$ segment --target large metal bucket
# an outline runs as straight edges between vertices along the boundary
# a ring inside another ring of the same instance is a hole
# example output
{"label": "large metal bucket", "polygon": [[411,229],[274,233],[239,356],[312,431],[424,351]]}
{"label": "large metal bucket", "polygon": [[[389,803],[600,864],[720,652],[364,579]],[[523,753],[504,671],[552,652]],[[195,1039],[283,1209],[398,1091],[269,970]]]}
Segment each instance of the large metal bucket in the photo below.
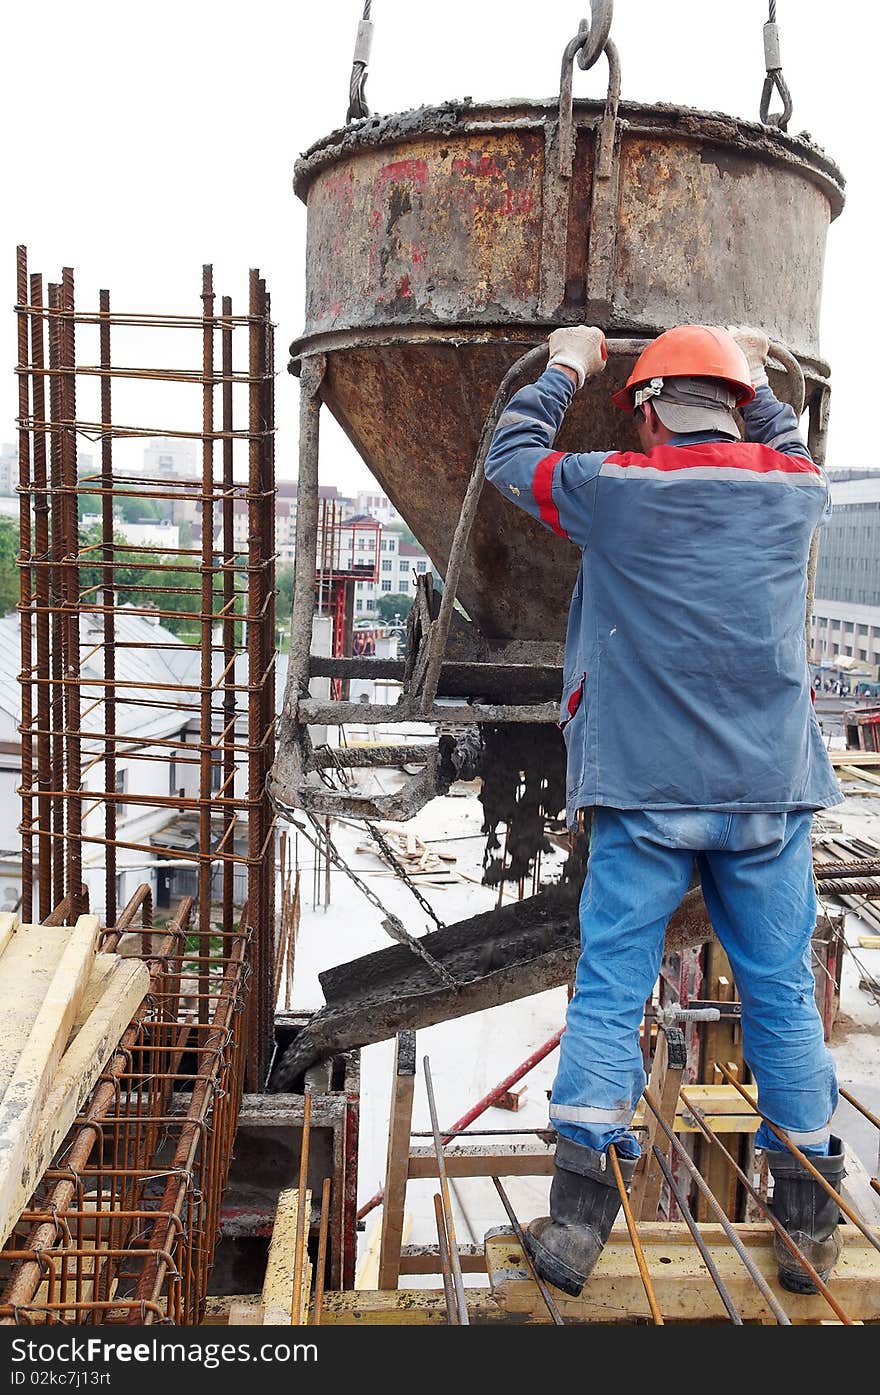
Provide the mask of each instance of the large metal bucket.
{"label": "large metal bucket", "polygon": [[[614,104],[575,102],[569,159],[556,105],[519,101],[480,106],[453,104],[363,122],[318,142],[296,165],[295,189],[308,206],[306,327],[291,349],[296,370],[306,355],[328,355],[321,396],[443,574],[483,423],[501,379],[516,359],[558,323],[598,322],[612,340],[651,336],[679,322],[758,324],[795,354],[805,374],[812,443],[821,454],[827,404],[827,367],[819,356],[818,325],[827,227],[842,207],[842,177],[817,147],[763,126],[675,107]],[[578,556],[487,488],[481,498],[458,588],[463,607],[493,645],[516,639],[560,640]],[[634,362],[632,351],[613,353],[606,372],[577,396],[556,445],[565,450],[634,447],[629,420],[608,402]],[[781,397],[791,391],[784,372],[770,373]]]}

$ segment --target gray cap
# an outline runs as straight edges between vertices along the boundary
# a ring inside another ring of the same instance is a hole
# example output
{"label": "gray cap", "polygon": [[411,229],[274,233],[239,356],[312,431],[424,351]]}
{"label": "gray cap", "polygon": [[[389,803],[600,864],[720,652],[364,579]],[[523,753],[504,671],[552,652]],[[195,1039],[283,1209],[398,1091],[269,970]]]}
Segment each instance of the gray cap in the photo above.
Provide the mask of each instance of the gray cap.
{"label": "gray cap", "polygon": [[740,438],[740,433],[733,412],[737,397],[725,384],[717,379],[702,377],[673,377],[665,379],[654,379],[651,384],[661,383],[660,390],[645,399],[650,400],[663,424],[671,431],[683,434],[712,431]]}

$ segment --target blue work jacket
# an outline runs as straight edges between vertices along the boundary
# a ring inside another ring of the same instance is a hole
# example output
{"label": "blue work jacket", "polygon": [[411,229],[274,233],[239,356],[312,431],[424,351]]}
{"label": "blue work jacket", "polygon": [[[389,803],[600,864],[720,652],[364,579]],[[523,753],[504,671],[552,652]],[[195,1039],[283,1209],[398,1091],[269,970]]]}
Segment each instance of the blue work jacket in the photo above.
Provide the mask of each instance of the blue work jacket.
{"label": "blue work jacket", "polygon": [[829,484],[799,435],[795,413],[764,385],[743,411],[747,440],[711,433],[680,435],[648,452],[563,453],[550,449],[575,389],[567,375],[549,367],[537,382],[516,392],[497,425],[486,464],[486,477],[507,498],[582,552],[568,618],[560,717],[567,748],[567,818],[572,826],[581,807],[660,810],[697,809],[731,812],[819,809],[843,799],[812,707],[805,639],[806,573],[811,537],[830,511]]}

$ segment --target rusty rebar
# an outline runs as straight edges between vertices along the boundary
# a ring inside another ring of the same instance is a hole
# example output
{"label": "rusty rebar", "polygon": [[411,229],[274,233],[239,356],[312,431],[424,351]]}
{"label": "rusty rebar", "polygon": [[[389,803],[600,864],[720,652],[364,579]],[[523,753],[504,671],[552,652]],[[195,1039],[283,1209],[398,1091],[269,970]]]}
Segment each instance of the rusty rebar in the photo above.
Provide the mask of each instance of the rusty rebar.
{"label": "rusty rebar", "polygon": [[[101,472],[102,496],[101,503],[104,665],[104,721],[105,729],[104,752],[105,793],[115,795],[117,787],[115,678],[116,674],[114,573],[113,472],[112,438],[107,430],[101,439]],[[99,333],[101,367],[105,370],[100,383],[101,422],[108,429],[112,423],[111,352],[109,291],[103,288],[99,293],[99,312],[102,316]],[[114,798],[105,801],[105,833],[107,840],[106,865],[106,914],[108,926],[116,920],[116,839],[117,812]]]}
{"label": "rusty rebar", "polygon": [[844,1099],[875,1127],[880,1130],[880,1118],[875,1114],[843,1087],[839,1086],[838,1088],[840,1096]]}
{"label": "rusty rebar", "polygon": [[555,1325],[564,1326],[564,1321],[547,1285],[538,1272],[530,1253],[523,1230],[498,1176],[493,1176],[492,1180],[506,1212],[532,1277],[548,1310],[551,1320]]}
{"label": "rusty rebar", "polygon": [[328,1176],[323,1179],[321,1202],[321,1209],[313,1304],[311,1320],[313,1325],[321,1325],[325,1281],[326,1261],[329,1231],[331,1187],[331,1178]]}
{"label": "rusty rebar", "polygon": [[751,1198],[757,1205],[791,1255],[802,1265],[817,1289],[830,1305],[837,1316],[845,1325],[852,1321],[838,1303],[808,1258],[778,1220],[746,1174],[712,1128],[704,1112],[692,1101],[682,1088],[681,1098],[706,1139],[718,1148]]}
{"label": "rusty rebar", "polygon": [[305,1219],[310,1143],[311,1111],[311,1087],[307,1084],[304,1089],[300,1160],[297,1201],[297,1212],[295,1238],[293,1289],[291,1309],[291,1325],[299,1325],[302,1319],[302,1290],[306,1237]]}
{"label": "rusty rebar", "polygon": [[446,1305],[447,1321],[448,1325],[456,1325],[458,1318],[455,1289],[451,1265],[446,1225],[446,1219],[440,1192],[433,1195],[433,1202],[438,1241],[438,1253]]}
{"label": "rusty rebar", "polygon": [[423,1060],[424,1073],[440,1183],[443,1213],[459,1323],[464,1326],[469,1324],[467,1306],[456,1236],[451,1197],[436,1109],[429,1059],[426,1055]]}
{"label": "rusty rebar", "polygon": [[[27,314],[19,309],[17,321],[19,376],[18,380],[19,522],[19,573],[21,625],[20,632],[21,666],[23,675],[30,677],[33,661],[33,631],[29,612],[34,581],[31,565],[32,543],[30,500],[31,468],[31,443],[27,422],[30,413],[31,381],[30,349]],[[34,814],[33,783],[32,689],[26,680],[22,686],[20,731],[21,737],[22,825],[22,892],[21,917],[26,923],[33,919]],[[17,297],[20,304],[26,301],[28,292],[27,250],[23,245],[17,248]]]}
{"label": "rusty rebar", "polygon": [[795,1145],[784,1131],[776,1126],[758,1107],[723,1063],[715,1062],[727,1082],[734,1085],[753,1110],[801,1165],[836,1203],[845,1216],[857,1227],[873,1247],[880,1252],[880,1241],[849,1204],[818,1170],[807,1155]]}
{"label": "rusty rebar", "polygon": [[[199,812],[199,846],[203,850],[211,846],[212,837],[210,800],[212,796],[213,742],[211,699],[212,680],[211,645],[211,622],[206,618],[213,608],[213,584],[209,568],[212,562],[214,542],[213,488],[214,432],[214,294],[211,265],[204,265],[202,276],[203,334],[202,383],[202,485],[205,498],[202,505],[201,651],[201,666]],[[199,930],[203,935],[211,929],[211,870],[207,861],[199,864],[198,885]],[[209,971],[200,947],[199,978],[204,992]],[[207,1005],[200,1003],[200,1021],[207,1021]]]}
{"label": "rusty rebar", "polygon": [[[49,687],[41,684],[36,690],[35,702],[37,715],[36,746],[37,754],[37,792],[39,833],[38,850],[38,886],[39,916],[42,921],[52,908],[52,844],[51,839],[52,803],[45,793],[51,783],[51,697]],[[50,545],[49,506],[46,441],[45,433],[33,432],[33,476],[32,480],[34,525],[34,561],[48,562]],[[49,574],[46,566],[35,568],[34,596],[36,613],[33,622],[28,614],[22,614],[22,627],[33,624],[36,650],[36,664],[29,674],[23,674],[22,687],[30,687],[33,675],[49,676],[50,666]],[[31,318],[31,360],[35,370],[42,367],[44,360],[44,325],[42,315],[42,278],[38,273],[30,276],[30,298],[37,311]],[[45,416],[45,390],[42,378],[35,376],[32,391],[34,416]]]}
{"label": "rusty rebar", "polygon": [[[44,923],[63,924],[88,901],[81,868],[87,854],[104,853],[106,872],[106,950],[134,931],[151,970],[151,992],[74,1126],[67,1150],[47,1172],[25,1215],[40,1260],[15,1262],[2,1320],[32,1304],[41,1282],[50,1284],[50,1321],[77,1313],[156,1320],[152,1292],[162,1295],[161,1312],[175,1322],[200,1320],[247,1050],[240,1024],[252,934],[271,937],[274,887],[273,822],[263,785],[273,751],[274,697],[274,400],[268,294],[258,278],[254,315],[216,318],[213,313],[178,318],[110,313],[108,293],[101,292],[97,314],[76,311],[71,270],[43,296],[42,279],[17,260],[17,305],[22,528],[22,837],[38,856],[22,870]],[[145,378],[196,382],[202,385],[202,430],[132,429],[113,422],[112,380],[141,374],[112,364],[111,327],[190,327],[203,347],[199,370],[146,370]],[[114,535],[114,511],[122,489],[127,497],[180,501],[202,511],[205,528],[197,546],[171,549],[157,607],[140,601],[141,579],[154,569],[156,557]],[[153,931],[150,892],[142,887],[117,914],[116,877],[132,870],[126,849],[147,861],[181,860],[200,872],[199,926],[187,937],[185,927],[194,904],[164,932]],[[123,672],[120,654],[135,647],[180,656],[181,642],[119,642],[119,607],[199,633],[198,683],[168,679],[147,684]],[[201,442],[202,475],[188,484],[117,469],[111,440],[140,434]],[[196,814],[200,823],[198,848],[155,845],[147,835],[125,835],[121,805],[137,813]],[[136,788],[137,774],[171,758],[200,772],[193,804],[177,792],[149,797]],[[147,1249],[136,1203],[151,1179],[168,1178]],[[229,412],[232,381],[247,383],[258,400],[257,435]],[[127,1279],[138,1283],[138,1302],[114,1308],[109,1298],[118,1250],[129,1254]],[[256,337],[259,352],[242,373],[229,373],[231,329]],[[98,378],[100,422],[77,416],[76,378]],[[254,557],[234,545],[238,500],[259,520]],[[76,324],[95,325],[101,353],[94,368],[76,364]],[[79,480],[76,444],[81,435],[101,441],[100,469]],[[101,499],[98,540],[79,537],[79,496]],[[139,734],[138,712],[147,724],[158,713],[179,714],[179,739]],[[83,1244],[86,1190],[99,1218],[94,1276]],[[244,484],[230,470],[233,441],[247,441],[257,467]],[[207,431],[206,399],[223,380],[223,431]],[[224,358],[223,373],[206,372],[206,340],[219,331]],[[223,480],[204,468],[214,440],[223,440]],[[218,790],[203,781],[205,746],[222,771]],[[167,1137],[178,1137],[174,1166],[157,1162],[157,1149]],[[120,757],[124,757],[135,788],[116,789]],[[215,938],[210,917],[215,879],[222,934]],[[268,1033],[264,1005],[260,1041],[248,1045],[265,1057]],[[198,991],[181,998],[181,978],[195,974]],[[189,1103],[178,1120],[169,1103],[174,1096]],[[256,994],[271,1008],[271,986],[262,981]],[[96,1299],[89,1307],[83,1289],[94,1278]],[[240,910],[235,906],[243,873],[246,893]],[[221,523],[216,546],[208,518]],[[247,848],[236,841],[246,818]],[[235,788],[247,765],[248,788]]]}
{"label": "rusty rebar", "polygon": [[654,1325],[664,1325],[662,1314],[657,1301],[646,1260],[620,1167],[615,1146],[612,1144],[607,1151],[610,1160],[636,1262],[644,1289]]}
{"label": "rusty rebar", "polygon": [[[66,779],[68,770],[64,737],[65,630],[62,620],[65,604],[63,563],[65,544],[60,488],[62,483],[61,438],[55,427],[62,414],[60,375],[56,374],[50,381],[49,405],[50,415],[50,509],[51,531],[50,555],[51,657],[51,718],[52,734],[51,767],[55,781],[60,773]],[[52,902],[56,904],[69,890],[65,882],[65,841],[67,804],[55,798],[52,802]],[[60,335],[61,288],[56,282],[48,286],[48,305],[52,315],[48,323],[49,364],[56,370],[60,368],[61,358]],[[48,672],[44,681],[50,681]]]}
{"label": "rusty rebar", "polygon": [[777,1321],[782,1325],[791,1325],[791,1320],[782,1308],[766,1281],[737,1234],[723,1208],[701,1175],[681,1142],[668,1125],[650,1091],[645,1088],[643,1095],[658,1123],[700,1192],[716,1215],[727,1237],[759,1291],[764,1298]]}
{"label": "rusty rebar", "polygon": [[676,1183],[668,1163],[661,1149],[652,1144],[652,1150],[671,1194],[682,1215],[731,1321],[735,1325],[742,1325],[742,1319],[721,1277],[707,1244],[701,1234],[686,1197]]}

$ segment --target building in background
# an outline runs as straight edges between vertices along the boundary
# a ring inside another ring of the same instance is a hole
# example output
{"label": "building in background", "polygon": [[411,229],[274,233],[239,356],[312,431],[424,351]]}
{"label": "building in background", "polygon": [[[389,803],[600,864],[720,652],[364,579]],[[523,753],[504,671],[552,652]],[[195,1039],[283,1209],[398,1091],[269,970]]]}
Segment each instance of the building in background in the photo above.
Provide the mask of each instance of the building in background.
{"label": "building in background", "polygon": [[[15,497],[19,481],[18,446],[11,443],[3,443],[0,447],[0,496],[11,495]],[[90,472],[93,468],[93,455],[77,451],[77,469],[79,474]]]}
{"label": "building in background", "polygon": [[189,439],[156,437],[144,448],[142,472],[144,476],[155,479],[195,478],[199,475],[200,465],[197,453],[197,443]]}
{"label": "building in background", "polygon": [[880,470],[865,469],[830,472],[833,512],[821,535],[811,629],[811,662],[831,666],[838,660],[844,660],[843,669],[857,666],[875,681],[880,675]]}
{"label": "building in background", "polygon": [[4,442],[0,448],[0,495],[10,495],[14,494],[19,477],[18,456],[18,447]]}
{"label": "building in background", "polygon": [[402,517],[386,495],[375,486],[371,489],[359,491],[354,502],[355,510],[358,515],[369,515],[386,525],[403,525],[404,521]]}
{"label": "building in background", "polygon": [[415,577],[431,570],[430,558],[420,546],[404,540],[400,532],[392,528],[383,527],[378,538],[379,564],[377,580],[357,581],[355,593],[355,620],[374,618],[377,613],[377,601],[382,594],[398,594],[413,597],[415,593]]}

